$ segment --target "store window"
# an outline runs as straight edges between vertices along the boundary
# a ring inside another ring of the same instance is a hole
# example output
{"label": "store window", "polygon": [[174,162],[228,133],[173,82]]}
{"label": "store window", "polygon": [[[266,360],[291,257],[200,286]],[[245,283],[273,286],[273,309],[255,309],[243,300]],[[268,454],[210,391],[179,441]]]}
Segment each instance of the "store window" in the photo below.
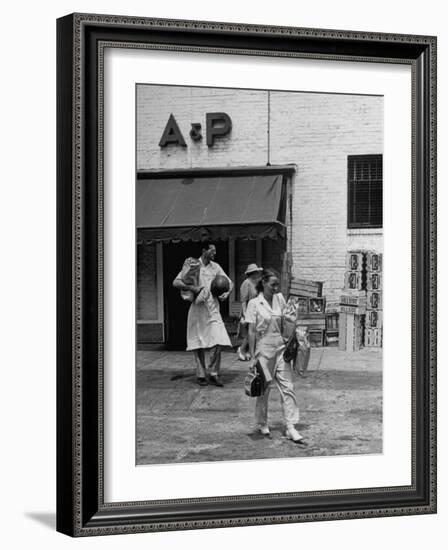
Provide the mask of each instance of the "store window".
{"label": "store window", "polygon": [[348,156],[348,228],[382,228],[382,188],[383,184],[382,171],[382,154],[374,155],[352,155]]}
{"label": "store window", "polygon": [[162,248],[162,243],[155,244],[141,241],[137,243],[136,251],[137,257],[137,273],[136,271],[137,293],[136,311],[137,317],[137,341],[141,343],[160,342],[164,342],[164,300],[163,277]]}

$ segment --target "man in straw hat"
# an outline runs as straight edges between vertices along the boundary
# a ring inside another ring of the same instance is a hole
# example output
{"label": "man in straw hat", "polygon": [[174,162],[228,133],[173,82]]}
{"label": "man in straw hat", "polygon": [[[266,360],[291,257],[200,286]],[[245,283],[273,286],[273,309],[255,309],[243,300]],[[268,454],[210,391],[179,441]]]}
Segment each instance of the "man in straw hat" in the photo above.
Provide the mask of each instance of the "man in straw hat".
{"label": "man in straw hat", "polygon": [[239,329],[239,334],[243,339],[238,351],[238,357],[240,361],[246,361],[250,359],[248,340],[248,328],[247,323],[245,320],[245,316],[248,302],[257,296],[256,286],[260,279],[263,268],[262,267],[258,267],[256,263],[250,263],[245,272],[246,277],[240,288],[241,313]]}

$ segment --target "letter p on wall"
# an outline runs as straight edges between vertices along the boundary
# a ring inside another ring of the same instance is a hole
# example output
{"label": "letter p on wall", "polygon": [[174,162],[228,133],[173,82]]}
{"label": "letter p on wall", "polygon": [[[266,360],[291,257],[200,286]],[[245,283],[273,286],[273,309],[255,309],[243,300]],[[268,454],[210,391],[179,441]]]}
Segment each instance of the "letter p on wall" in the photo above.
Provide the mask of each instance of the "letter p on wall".
{"label": "letter p on wall", "polygon": [[227,135],[230,131],[232,127],[232,123],[230,117],[226,113],[220,112],[213,113],[206,113],[206,120],[207,144],[209,147],[213,146],[215,137]]}

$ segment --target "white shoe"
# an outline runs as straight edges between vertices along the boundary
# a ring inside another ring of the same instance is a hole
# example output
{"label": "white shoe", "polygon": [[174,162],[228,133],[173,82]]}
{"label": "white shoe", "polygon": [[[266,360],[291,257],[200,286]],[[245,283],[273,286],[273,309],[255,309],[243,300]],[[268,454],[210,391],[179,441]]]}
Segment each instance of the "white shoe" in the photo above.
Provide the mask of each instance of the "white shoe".
{"label": "white shoe", "polygon": [[285,434],[287,438],[291,440],[295,443],[299,443],[303,441],[303,436],[293,427],[295,426],[290,426],[286,428],[286,432]]}
{"label": "white shoe", "polygon": [[241,361],[247,361],[246,355],[243,354],[241,350],[241,347],[239,347],[237,351],[238,355],[238,359]]}
{"label": "white shoe", "polygon": [[259,425],[259,432],[264,436],[268,436],[270,435],[270,431],[268,426],[266,425]]}

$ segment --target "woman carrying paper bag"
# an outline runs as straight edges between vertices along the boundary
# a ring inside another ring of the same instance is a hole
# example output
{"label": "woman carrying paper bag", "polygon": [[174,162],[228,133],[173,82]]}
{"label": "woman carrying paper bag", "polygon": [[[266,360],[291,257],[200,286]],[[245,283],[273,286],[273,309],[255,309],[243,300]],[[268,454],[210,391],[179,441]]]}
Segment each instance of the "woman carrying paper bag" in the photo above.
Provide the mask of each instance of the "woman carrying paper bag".
{"label": "woman carrying paper bag", "polygon": [[255,417],[259,432],[266,436],[270,435],[268,423],[268,402],[270,390],[274,381],[280,393],[284,420],[286,425],[286,437],[296,443],[303,443],[303,436],[295,429],[295,425],[299,420],[299,412],[294,387],[292,380],[293,374],[290,364],[284,361],[283,354],[285,347],[285,341],[282,335],[282,328],[283,316],[286,304],[284,297],[279,291],[279,280],[277,275],[273,270],[267,269],[263,271],[261,280],[256,287],[259,292],[257,297],[249,301],[245,318],[249,327],[249,347],[252,358],[258,360],[263,371],[267,384],[264,394],[256,398]]}

